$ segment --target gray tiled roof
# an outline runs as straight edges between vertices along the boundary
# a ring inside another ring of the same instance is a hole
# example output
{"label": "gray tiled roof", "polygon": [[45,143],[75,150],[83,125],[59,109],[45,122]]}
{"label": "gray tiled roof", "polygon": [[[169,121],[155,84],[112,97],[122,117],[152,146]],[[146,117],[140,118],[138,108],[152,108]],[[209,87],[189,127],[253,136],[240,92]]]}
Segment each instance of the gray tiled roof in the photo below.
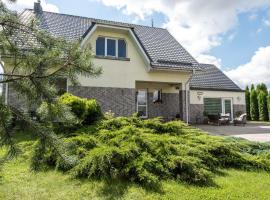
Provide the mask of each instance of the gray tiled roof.
{"label": "gray tiled roof", "polygon": [[190,88],[193,89],[209,90],[234,91],[243,91],[229,78],[218,68],[214,65],[208,64],[200,64],[202,71],[199,71],[194,74],[191,80],[190,84]]}
{"label": "gray tiled roof", "polygon": [[[41,28],[49,32],[53,35],[57,37],[62,37],[69,40],[79,40],[83,38],[89,31],[93,26],[94,23],[99,23],[111,25],[116,26],[123,26],[131,29],[137,38],[149,59],[152,69],[179,70],[187,70],[200,69],[199,65],[195,59],[184,49],[166,29],[138,25],[91,18],[56,13],[48,12],[44,11],[36,15],[39,19]],[[21,19],[28,20],[35,17],[34,11],[31,9],[26,9],[21,15]]]}

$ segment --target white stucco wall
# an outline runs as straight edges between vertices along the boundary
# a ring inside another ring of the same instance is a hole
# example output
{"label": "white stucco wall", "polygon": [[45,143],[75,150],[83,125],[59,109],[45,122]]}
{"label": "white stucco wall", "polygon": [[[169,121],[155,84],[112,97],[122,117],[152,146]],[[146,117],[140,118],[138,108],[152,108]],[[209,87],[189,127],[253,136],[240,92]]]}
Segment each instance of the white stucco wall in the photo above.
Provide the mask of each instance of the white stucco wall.
{"label": "white stucco wall", "polygon": [[243,92],[224,91],[216,91],[198,90],[191,90],[190,93],[190,103],[193,104],[201,104],[205,103],[203,101],[204,98],[230,98],[233,100],[233,104],[241,105],[245,105],[245,93]]}
{"label": "white stucco wall", "polygon": [[104,87],[129,88],[136,88],[136,81],[162,82],[167,83],[183,83],[181,87],[184,87],[184,83],[190,78],[191,73],[187,72],[172,72],[160,71],[148,72],[148,65],[137,47],[135,42],[129,34],[129,32],[124,30],[120,31],[102,27],[103,28],[97,28],[96,30],[84,45],[91,45],[94,53],[95,51],[96,39],[100,36],[125,39],[127,46],[127,57],[130,58],[130,61],[125,61],[113,60],[94,58],[94,65],[103,67],[103,72],[100,77],[95,78],[87,77],[83,77],[83,76],[79,78],[81,85],[85,86]]}

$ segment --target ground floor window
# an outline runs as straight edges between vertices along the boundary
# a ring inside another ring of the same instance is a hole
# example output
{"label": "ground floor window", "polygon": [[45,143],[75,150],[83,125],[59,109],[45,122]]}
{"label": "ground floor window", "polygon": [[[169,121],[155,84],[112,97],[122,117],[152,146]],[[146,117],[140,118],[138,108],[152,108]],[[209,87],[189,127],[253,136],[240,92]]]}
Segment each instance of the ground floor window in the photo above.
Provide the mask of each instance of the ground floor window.
{"label": "ground floor window", "polygon": [[139,116],[143,118],[147,118],[148,114],[147,116],[147,90],[138,90],[137,93],[137,111]]}
{"label": "ground floor window", "polygon": [[226,114],[230,114],[230,117],[232,120],[233,116],[232,99],[230,98],[204,98],[204,110],[205,114],[210,115]]}

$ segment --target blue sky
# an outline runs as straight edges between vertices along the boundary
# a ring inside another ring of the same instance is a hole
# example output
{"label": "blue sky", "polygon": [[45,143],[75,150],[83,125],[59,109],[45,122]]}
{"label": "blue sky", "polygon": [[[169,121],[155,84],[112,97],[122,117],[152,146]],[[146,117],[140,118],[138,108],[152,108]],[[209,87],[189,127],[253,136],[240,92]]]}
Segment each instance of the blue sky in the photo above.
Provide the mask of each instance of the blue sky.
{"label": "blue sky", "polygon": [[[150,25],[153,18],[155,26],[167,28],[174,37],[200,62],[204,62],[216,64],[230,77],[236,82],[243,87],[247,84],[254,83],[265,82],[270,86],[270,45],[270,0],[207,0],[190,0],[188,1],[182,0],[81,0],[71,1],[61,0],[41,0],[44,10],[76,15],[105,19],[146,25]],[[34,0],[17,0],[17,9],[28,7],[32,8]]]}

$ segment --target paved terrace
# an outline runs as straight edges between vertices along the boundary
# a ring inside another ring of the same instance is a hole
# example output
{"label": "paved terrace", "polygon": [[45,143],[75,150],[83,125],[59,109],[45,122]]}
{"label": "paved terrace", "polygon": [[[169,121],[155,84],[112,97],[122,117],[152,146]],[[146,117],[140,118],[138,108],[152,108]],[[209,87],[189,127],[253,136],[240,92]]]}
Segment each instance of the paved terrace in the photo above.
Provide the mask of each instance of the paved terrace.
{"label": "paved terrace", "polygon": [[237,126],[231,125],[227,126],[203,125],[196,125],[194,126],[208,132],[209,134],[213,135],[228,136],[239,137],[247,139],[251,141],[266,142],[270,142],[270,123],[266,122],[267,123],[259,122],[249,122],[244,126]]}

